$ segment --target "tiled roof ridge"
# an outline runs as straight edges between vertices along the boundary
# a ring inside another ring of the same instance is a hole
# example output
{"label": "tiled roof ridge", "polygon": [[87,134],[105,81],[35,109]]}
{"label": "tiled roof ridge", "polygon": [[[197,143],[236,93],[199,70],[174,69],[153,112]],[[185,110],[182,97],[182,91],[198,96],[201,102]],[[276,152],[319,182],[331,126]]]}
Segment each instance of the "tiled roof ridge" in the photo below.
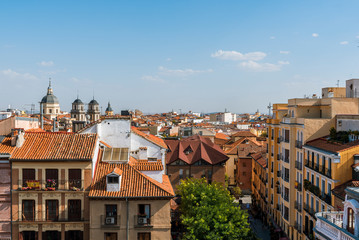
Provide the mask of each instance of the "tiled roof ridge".
{"label": "tiled roof ridge", "polygon": [[132,126],[131,129],[131,131],[141,137],[146,138],[144,139],[148,140],[154,144],[163,148],[167,149],[167,146],[163,140],[163,139],[160,138],[150,134],[146,134],[136,128],[137,127]]}

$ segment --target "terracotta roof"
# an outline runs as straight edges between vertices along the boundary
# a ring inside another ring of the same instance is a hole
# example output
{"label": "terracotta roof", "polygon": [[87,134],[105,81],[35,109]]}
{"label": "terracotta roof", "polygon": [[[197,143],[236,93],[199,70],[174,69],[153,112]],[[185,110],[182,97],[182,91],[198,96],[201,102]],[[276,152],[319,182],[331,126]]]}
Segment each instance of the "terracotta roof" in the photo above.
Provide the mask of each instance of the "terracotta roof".
{"label": "terracotta roof", "polygon": [[[162,175],[163,182],[161,183],[149,177],[137,170],[129,164],[113,163],[102,162],[100,157],[97,164],[95,174],[89,195],[89,197],[112,197],[116,198],[135,197],[141,198],[152,197],[167,197],[171,198],[175,195],[171,184],[167,175]],[[106,175],[111,172],[116,168],[122,170],[120,189],[119,191],[110,192],[106,191]],[[103,156],[100,152],[98,156]]]}
{"label": "terracotta roof", "polygon": [[348,187],[359,187],[359,181],[351,180],[348,181],[342,184],[337,186],[333,189],[332,188],[332,193],[337,197],[343,200],[345,200],[345,194],[346,196],[345,189]]}
{"label": "terracotta roof", "polygon": [[163,165],[161,161],[161,160],[154,161],[142,160],[136,160],[135,158],[131,157],[130,158],[129,164],[136,169],[140,171],[162,171],[163,169]]}
{"label": "terracotta roof", "polygon": [[259,152],[261,153],[256,153],[251,155],[252,158],[259,164],[264,168],[268,167],[267,166],[267,162],[265,156],[265,152]]}
{"label": "terracotta roof", "polygon": [[231,137],[255,137],[257,136],[249,131],[239,131],[231,135]]}
{"label": "terracotta roof", "polygon": [[227,135],[222,133],[216,133],[215,136],[215,138],[219,139],[228,140],[231,138]]}
{"label": "terracotta roof", "polygon": [[337,153],[347,150],[350,148],[359,146],[359,140],[343,144],[342,143],[332,142],[325,138],[320,138],[313,140],[306,143],[304,146],[308,146],[324,150],[328,152]]}
{"label": "terracotta roof", "polygon": [[[166,154],[166,164],[169,164],[177,160],[181,160],[189,164],[193,164],[198,161],[203,160],[210,164],[214,165],[228,160],[228,156],[224,152],[219,146],[215,144],[209,139],[198,135],[194,135],[194,136],[187,138],[179,140],[167,140],[165,141],[171,151]],[[185,153],[185,151],[190,148],[193,151]]]}
{"label": "terracotta roof", "polygon": [[11,137],[5,137],[2,141],[0,145],[0,154],[12,154],[12,153],[15,149],[15,147],[11,146]]}
{"label": "terracotta roof", "polygon": [[108,148],[112,148],[110,145],[103,141],[99,141],[99,142]]}
{"label": "terracotta roof", "polygon": [[163,148],[167,149],[167,146],[163,140],[163,139],[160,138],[150,134],[143,133],[143,132],[138,130],[137,128],[132,126],[131,128],[132,132],[142,137],[159,146]]}
{"label": "terracotta roof", "polygon": [[236,154],[240,157],[249,157],[250,155],[251,154],[261,152],[265,149],[262,145],[258,144],[257,142],[247,138],[241,138],[232,144],[227,146],[229,147],[228,150],[225,151],[227,155],[228,154],[232,154],[230,155]]}
{"label": "terracotta roof", "polygon": [[46,132],[46,131],[40,128],[31,128],[33,129],[29,129],[25,130],[26,133],[30,133],[30,132],[34,133],[39,132]]}
{"label": "terracotta roof", "polygon": [[25,141],[21,147],[15,149],[11,157],[12,160],[91,160],[93,157],[97,138],[97,134],[84,134],[62,133],[25,133],[24,137]]}

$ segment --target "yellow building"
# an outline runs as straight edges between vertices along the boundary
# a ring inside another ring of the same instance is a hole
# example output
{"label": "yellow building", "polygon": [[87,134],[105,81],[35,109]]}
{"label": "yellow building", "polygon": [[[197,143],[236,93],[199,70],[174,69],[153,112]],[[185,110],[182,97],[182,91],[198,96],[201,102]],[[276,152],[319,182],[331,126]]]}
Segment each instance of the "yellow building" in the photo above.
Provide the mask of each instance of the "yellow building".
{"label": "yellow building", "polygon": [[[303,145],[308,142],[329,135],[330,128],[337,127],[336,120],[336,116],[340,114],[359,114],[359,98],[345,98],[345,88],[323,88],[322,99],[315,96],[311,98],[301,98],[289,99],[287,104],[273,104],[273,117],[267,121],[268,127],[268,152],[267,156],[268,162],[268,206],[270,218],[274,224],[278,225],[288,237],[290,239],[308,239],[313,236],[309,231],[304,234],[306,217],[308,218],[310,229],[310,214],[303,210],[307,203],[306,199],[308,191],[304,191],[304,180],[308,171],[304,166],[304,161],[307,157],[307,152],[304,151]],[[334,181],[342,183],[348,180],[346,177],[340,177]],[[345,171],[351,172],[351,168],[347,169],[345,164]],[[320,187],[323,180],[319,177]],[[324,204],[325,208],[330,208],[330,206]],[[328,186],[327,181],[325,181],[326,189]],[[309,203],[311,200],[311,195],[309,195]],[[325,190],[325,195],[329,192]],[[318,205],[324,201],[318,202]],[[342,161],[349,161],[345,159]]]}

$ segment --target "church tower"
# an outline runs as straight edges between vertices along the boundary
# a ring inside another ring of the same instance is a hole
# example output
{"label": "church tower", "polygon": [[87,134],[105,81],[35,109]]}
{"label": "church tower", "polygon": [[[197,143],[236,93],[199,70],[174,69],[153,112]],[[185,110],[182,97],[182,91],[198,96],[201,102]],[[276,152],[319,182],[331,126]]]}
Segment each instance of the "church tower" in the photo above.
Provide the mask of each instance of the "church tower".
{"label": "church tower", "polygon": [[100,118],[99,103],[93,98],[94,99],[90,101],[88,105],[88,108],[87,113],[89,116],[89,121],[92,122],[96,121]]}
{"label": "church tower", "polygon": [[51,120],[57,117],[60,113],[60,107],[59,102],[56,96],[53,94],[53,90],[51,86],[51,78],[49,81],[49,86],[47,90],[47,95],[43,97],[40,103],[42,105],[43,111],[43,115],[49,119]]}
{"label": "church tower", "polygon": [[110,102],[108,102],[108,107],[107,107],[105,112],[106,116],[113,116],[114,115],[113,110],[111,107]]}
{"label": "church tower", "polygon": [[86,113],[84,109],[84,104],[77,96],[77,99],[72,103],[71,118],[77,119],[75,120],[77,121],[86,121]]}

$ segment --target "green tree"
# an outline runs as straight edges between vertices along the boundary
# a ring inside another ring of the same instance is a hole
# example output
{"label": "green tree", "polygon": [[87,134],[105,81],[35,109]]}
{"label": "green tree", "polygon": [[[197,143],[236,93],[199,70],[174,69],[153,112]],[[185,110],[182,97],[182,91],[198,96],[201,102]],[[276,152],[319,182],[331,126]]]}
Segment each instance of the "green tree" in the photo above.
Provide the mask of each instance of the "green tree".
{"label": "green tree", "polygon": [[182,197],[180,208],[182,213],[181,217],[182,223],[185,227],[186,231],[184,235],[184,239],[191,240],[217,240],[252,239],[256,239],[249,226],[247,213],[232,203],[234,199],[222,184],[216,183],[208,184],[205,179],[188,179],[182,181],[178,188],[178,194]]}

